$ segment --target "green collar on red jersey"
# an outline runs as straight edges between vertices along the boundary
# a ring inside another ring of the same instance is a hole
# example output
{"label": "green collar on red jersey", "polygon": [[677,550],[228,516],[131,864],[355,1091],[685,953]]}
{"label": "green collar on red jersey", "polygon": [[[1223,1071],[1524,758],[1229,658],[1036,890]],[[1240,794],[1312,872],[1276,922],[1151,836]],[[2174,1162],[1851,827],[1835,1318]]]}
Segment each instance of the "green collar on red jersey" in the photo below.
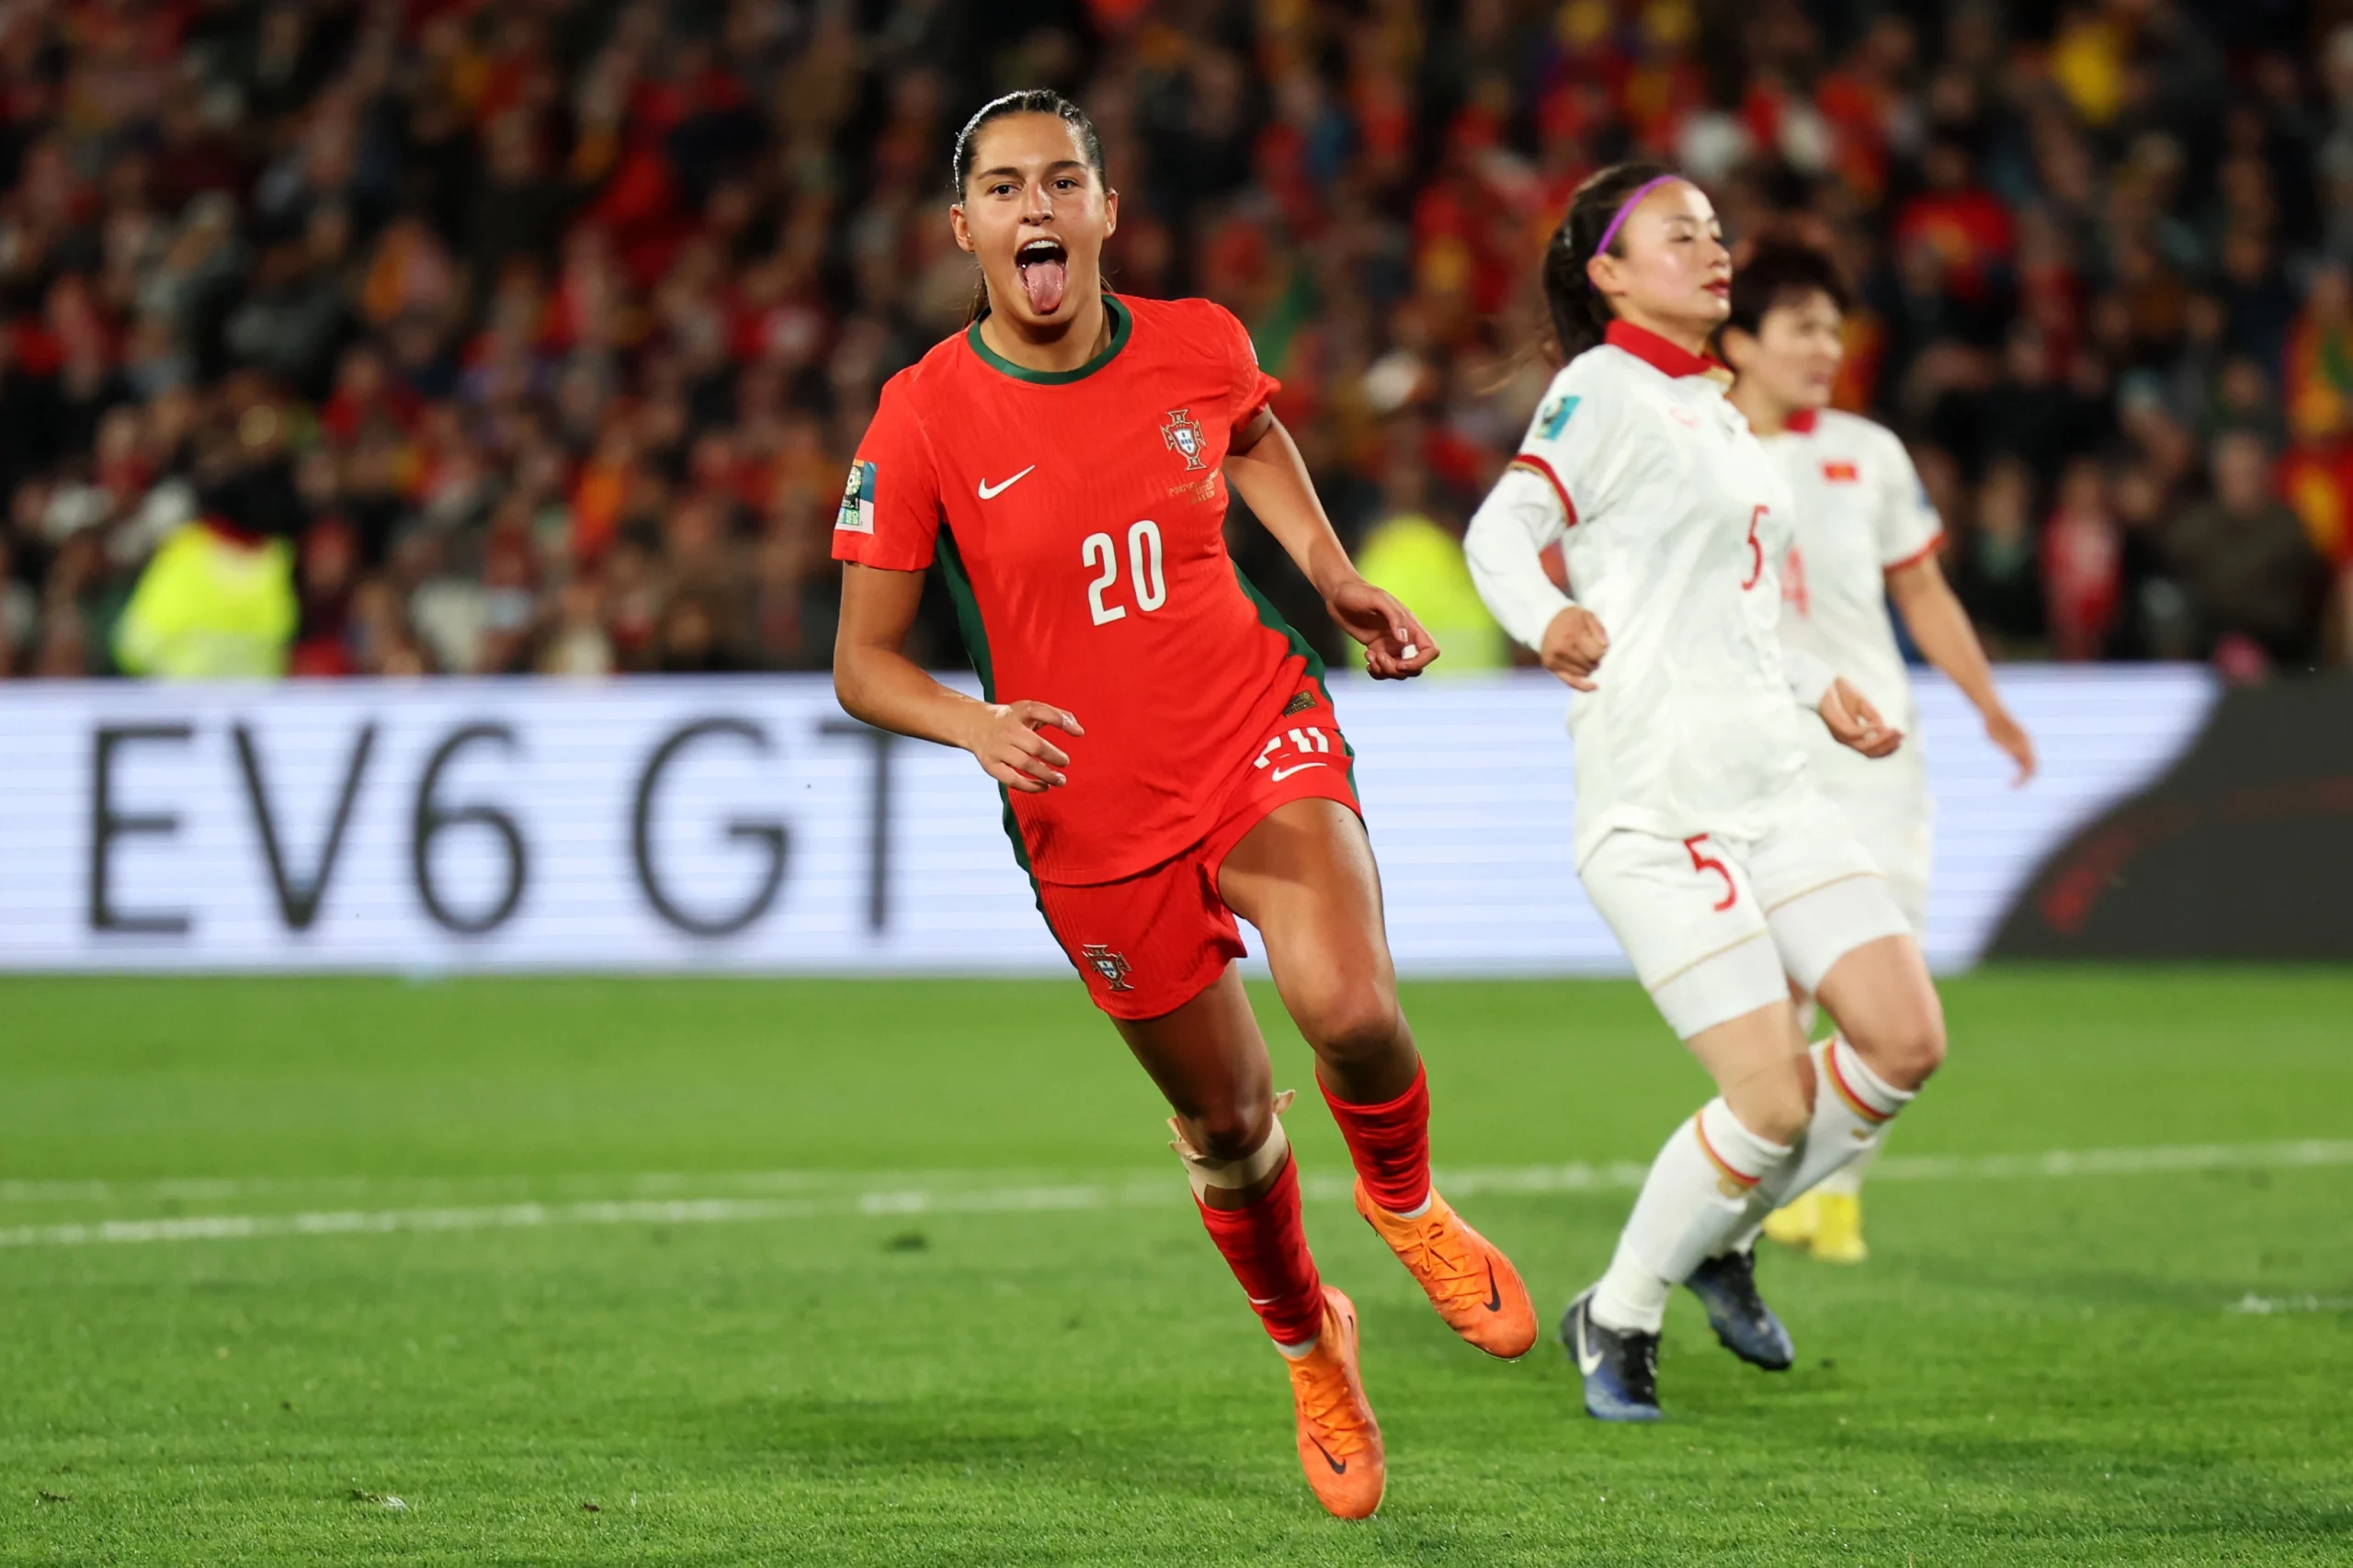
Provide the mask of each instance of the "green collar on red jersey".
{"label": "green collar on red jersey", "polygon": [[1039,370],[1017,365],[992,350],[983,339],[980,321],[975,321],[967,328],[967,341],[974,352],[989,367],[1014,379],[1033,384],[1058,385],[1077,381],[1099,370],[1121,351],[1131,335],[1132,315],[1115,296],[1106,292],[1102,301],[1113,322],[1111,339],[1102,351],[1079,367],[1066,371]]}

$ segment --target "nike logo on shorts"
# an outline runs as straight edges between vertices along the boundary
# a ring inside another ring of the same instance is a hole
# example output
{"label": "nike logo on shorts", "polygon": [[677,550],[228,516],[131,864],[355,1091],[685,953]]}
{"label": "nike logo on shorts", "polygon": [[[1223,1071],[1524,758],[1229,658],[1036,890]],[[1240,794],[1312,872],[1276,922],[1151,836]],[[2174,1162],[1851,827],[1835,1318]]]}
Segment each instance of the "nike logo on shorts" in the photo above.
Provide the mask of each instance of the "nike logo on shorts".
{"label": "nike logo on shorts", "polygon": [[977,483],[977,492],[979,498],[985,500],[994,498],[1033,472],[1037,465],[1033,464],[1008,478],[994,485],[983,480]]}
{"label": "nike logo on shorts", "polygon": [[1292,766],[1287,768],[1279,768],[1272,771],[1269,776],[1271,781],[1280,781],[1296,773],[1312,768],[1322,767],[1328,765],[1322,762],[1309,762]]}

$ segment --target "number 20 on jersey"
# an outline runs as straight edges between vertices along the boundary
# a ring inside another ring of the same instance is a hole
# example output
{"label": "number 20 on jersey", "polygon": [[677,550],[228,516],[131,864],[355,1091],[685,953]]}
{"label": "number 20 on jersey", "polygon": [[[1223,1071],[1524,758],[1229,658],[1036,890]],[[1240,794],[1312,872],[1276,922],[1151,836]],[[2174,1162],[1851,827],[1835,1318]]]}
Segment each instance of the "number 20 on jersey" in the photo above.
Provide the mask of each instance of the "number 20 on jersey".
{"label": "number 20 on jersey", "polygon": [[[1128,529],[1127,549],[1131,597],[1138,610],[1148,613],[1159,609],[1165,601],[1162,538],[1154,521],[1148,519],[1136,522]],[[1087,535],[1082,545],[1083,565],[1100,574],[1088,585],[1087,594],[1093,624],[1099,626],[1123,619],[1129,610],[1126,604],[1107,602],[1106,593],[1118,588],[1120,565],[1116,540],[1108,531]]]}

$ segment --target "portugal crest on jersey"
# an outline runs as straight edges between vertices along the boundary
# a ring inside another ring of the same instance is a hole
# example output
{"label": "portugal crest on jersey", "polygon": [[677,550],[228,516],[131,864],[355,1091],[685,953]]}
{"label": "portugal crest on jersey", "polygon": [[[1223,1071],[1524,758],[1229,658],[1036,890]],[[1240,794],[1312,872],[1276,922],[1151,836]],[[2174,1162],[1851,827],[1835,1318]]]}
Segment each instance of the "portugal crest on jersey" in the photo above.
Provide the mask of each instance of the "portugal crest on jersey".
{"label": "portugal crest on jersey", "polygon": [[1129,982],[1131,968],[1125,957],[1102,944],[1085,944],[1082,949],[1084,959],[1106,982],[1108,989],[1112,992],[1131,992],[1134,988]]}
{"label": "portugal crest on jersey", "polygon": [[1188,409],[1169,411],[1167,423],[1160,428],[1167,448],[1182,456],[1188,471],[1203,469],[1207,466],[1203,457],[1206,448],[1204,434],[1199,424],[1190,418]]}

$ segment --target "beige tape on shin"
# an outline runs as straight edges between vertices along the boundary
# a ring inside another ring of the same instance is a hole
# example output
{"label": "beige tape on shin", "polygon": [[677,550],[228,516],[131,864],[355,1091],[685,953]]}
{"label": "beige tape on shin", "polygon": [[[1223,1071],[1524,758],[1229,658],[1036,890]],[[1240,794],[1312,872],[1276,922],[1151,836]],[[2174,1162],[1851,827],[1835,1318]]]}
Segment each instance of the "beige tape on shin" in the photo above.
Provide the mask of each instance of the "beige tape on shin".
{"label": "beige tape on shin", "polygon": [[1167,1124],[1174,1137],[1170,1146],[1180,1156],[1197,1199],[1206,1202],[1209,1188],[1237,1190],[1251,1188],[1280,1171],[1290,1151],[1280,1116],[1295,1098],[1293,1091],[1282,1091],[1274,1097],[1268,1136],[1256,1151],[1238,1159],[1222,1160],[1203,1154],[1190,1143],[1178,1119],[1170,1118]]}

